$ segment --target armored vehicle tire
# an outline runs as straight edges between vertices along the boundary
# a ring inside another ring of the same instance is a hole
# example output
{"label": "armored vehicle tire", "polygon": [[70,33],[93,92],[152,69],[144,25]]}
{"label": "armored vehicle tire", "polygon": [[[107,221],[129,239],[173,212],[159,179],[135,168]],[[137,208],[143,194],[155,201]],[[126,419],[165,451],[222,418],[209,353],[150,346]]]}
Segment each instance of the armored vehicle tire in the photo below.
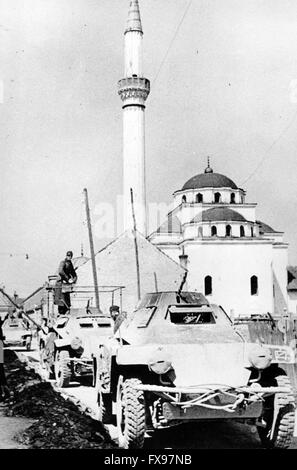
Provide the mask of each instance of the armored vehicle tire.
{"label": "armored vehicle tire", "polygon": [[117,425],[119,444],[120,448],[131,449],[143,448],[143,446],[146,428],[145,415],[145,408],[144,391],[134,389],[135,385],[141,385],[140,379],[130,378],[124,381],[122,376],[119,377],[117,392]]}
{"label": "armored vehicle tire", "polygon": [[26,341],[25,346],[27,351],[30,351],[31,347],[31,342],[32,342],[30,338],[28,339],[26,339]]}
{"label": "armored vehicle tire", "polygon": [[[275,377],[275,385],[282,387],[288,387],[291,389],[291,393],[277,392],[274,397],[268,397],[266,403],[263,418],[266,423],[266,427],[258,427],[259,436],[264,447],[269,448],[288,448],[290,445],[293,438],[295,421],[295,403],[293,391],[289,378],[285,375],[282,375]],[[278,414],[276,419],[273,436],[273,439],[269,439],[272,431],[274,419],[274,412],[278,410]]]}
{"label": "armored vehicle tire", "polygon": [[60,350],[62,351],[57,351],[55,359],[55,374],[56,382],[58,387],[63,388],[69,386],[70,381],[71,377],[71,369],[69,352],[66,350]]}

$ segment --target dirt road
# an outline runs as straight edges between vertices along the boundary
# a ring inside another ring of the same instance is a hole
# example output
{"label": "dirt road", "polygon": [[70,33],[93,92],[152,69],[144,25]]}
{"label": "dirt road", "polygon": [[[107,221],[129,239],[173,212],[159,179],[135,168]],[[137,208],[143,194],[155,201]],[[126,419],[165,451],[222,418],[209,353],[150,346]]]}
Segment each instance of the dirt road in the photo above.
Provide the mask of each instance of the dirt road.
{"label": "dirt road", "polygon": [[[248,425],[226,422],[217,423],[191,423],[168,429],[155,431],[152,436],[147,435],[145,442],[145,448],[150,449],[234,449],[261,448],[261,444],[257,432]],[[90,386],[86,386],[72,382],[70,387],[63,389],[59,389],[61,393],[66,395],[72,399],[75,403],[79,403],[82,408],[93,417],[97,418],[97,412],[95,389]],[[35,370],[42,376],[44,371],[39,367],[38,354],[35,349],[29,352],[23,351],[18,351],[19,357],[29,361],[35,366]],[[115,426],[107,426],[108,430],[112,439],[117,443],[117,432]],[[295,436],[291,449],[297,449],[297,432],[295,432]]]}
{"label": "dirt road", "polygon": [[32,424],[34,421],[30,419],[17,417],[6,417],[2,412],[0,408],[0,449],[24,449],[28,448],[24,445],[17,443],[14,437],[17,433],[21,432]]}

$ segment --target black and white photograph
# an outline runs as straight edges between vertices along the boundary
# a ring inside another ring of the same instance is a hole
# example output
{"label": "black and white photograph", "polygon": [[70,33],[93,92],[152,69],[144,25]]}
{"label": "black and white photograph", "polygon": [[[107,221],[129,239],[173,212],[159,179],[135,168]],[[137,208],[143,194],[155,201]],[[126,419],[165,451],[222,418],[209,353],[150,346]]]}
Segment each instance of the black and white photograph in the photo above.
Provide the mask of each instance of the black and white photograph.
{"label": "black and white photograph", "polygon": [[297,449],[297,6],[296,0],[0,0],[0,450],[94,450],[102,465],[121,465],[132,468],[143,465],[194,465],[197,450],[240,449],[274,450]]}

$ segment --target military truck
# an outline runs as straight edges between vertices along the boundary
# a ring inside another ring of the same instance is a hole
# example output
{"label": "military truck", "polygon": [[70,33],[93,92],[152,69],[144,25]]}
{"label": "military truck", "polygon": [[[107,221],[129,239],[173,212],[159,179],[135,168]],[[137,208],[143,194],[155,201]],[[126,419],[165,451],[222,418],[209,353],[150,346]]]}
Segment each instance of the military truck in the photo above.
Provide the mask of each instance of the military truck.
{"label": "military truck", "polygon": [[230,420],[243,422],[257,427],[263,446],[269,448],[289,448],[293,436],[295,419],[295,403],[291,383],[281,365],[295,363],[294,351],[288,346],[250,343],[234,328],[231,320],[221,306],[209,303],[202,294],[195,292],[161,292],[144,295],[134,312],[128,314],[112,337],[106,337],[102,342],[95,360],[96,368],[94,372],[96,382],[99,416],[104,424],[116,423],[120,447],[127,448],[142,448],[147,431],[175,426],[184,422]]}

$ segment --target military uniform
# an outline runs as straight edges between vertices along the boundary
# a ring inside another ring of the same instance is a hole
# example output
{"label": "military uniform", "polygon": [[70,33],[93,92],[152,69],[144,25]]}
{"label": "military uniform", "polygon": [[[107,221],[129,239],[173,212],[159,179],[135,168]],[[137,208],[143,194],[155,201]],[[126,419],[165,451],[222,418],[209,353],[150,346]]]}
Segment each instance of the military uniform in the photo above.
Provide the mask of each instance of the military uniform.
{"label": "military uniform", "polygon": [[67,258],[61,262],[58,269],[59,278],[56,283],[55,290],[54,304],[58,305],[58,310],[60,314],[64,314],[64,313],[71,308],[70,292],[63,292],[63,285],[70,285],[69,281],[72,280],[72,283],[75,283],[77,280],[77,276],[73,266],[72,261]]}

